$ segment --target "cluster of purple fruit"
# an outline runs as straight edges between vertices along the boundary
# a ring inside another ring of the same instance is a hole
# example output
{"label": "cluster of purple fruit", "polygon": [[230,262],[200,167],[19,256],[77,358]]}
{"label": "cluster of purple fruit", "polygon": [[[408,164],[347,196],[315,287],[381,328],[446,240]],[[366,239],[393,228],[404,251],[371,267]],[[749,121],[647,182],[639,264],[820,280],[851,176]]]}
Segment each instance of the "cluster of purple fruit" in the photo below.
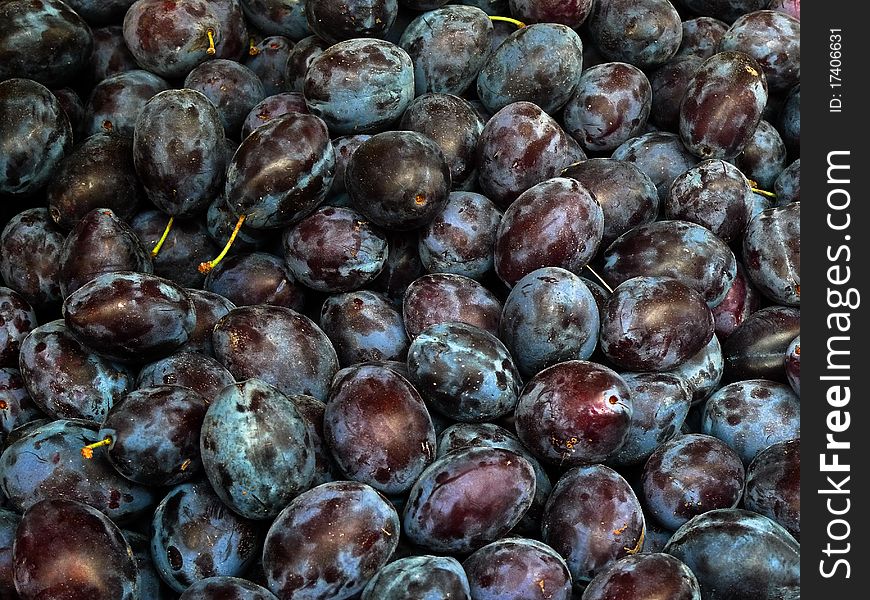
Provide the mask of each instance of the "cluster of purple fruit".
{"label": "cluster of purple fruit", "polygon": [[799,598],[800,436],[800,49],[799,0],[91,0],[0,0],[0,599],[32,600],[463,600],[792,600]]}

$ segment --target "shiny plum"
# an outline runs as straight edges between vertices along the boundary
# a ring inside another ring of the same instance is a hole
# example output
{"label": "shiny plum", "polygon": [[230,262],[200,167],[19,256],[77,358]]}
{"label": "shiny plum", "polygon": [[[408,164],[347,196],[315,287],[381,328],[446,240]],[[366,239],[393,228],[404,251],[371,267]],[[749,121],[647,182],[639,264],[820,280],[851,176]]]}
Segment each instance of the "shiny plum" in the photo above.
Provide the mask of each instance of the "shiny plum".
{"label": "shiny plum", "polygon": [[369,581],[362,593],[361,600],[401,600],[446,598],[460,600],[471,600],[468,580],[461,564],[455,558],[423,555],[402,558],[394,561],[380,569],[376,575]]}
{"label": "shiny plum", "polygon": [[204,286],[206,290],[221,295],[237,306],[265,304],[287,307],[297,311],[303,309],[306,295],[305,290],[281,258],[265,252],[254,252],[237,254],[223,260],[207,275]]}
{"label": "shiny plum", "polygon": [[162,78],[138,67],[109,77],[95,85],[87,101],[83,127],[86,135],[93,135],[99,133],[116,134],[128,137],[133,137],[136,122],[146,103],[157,94],[170,89],[170,84]]}
{"label": "shiny plum", "polygon": [[157,386],[179,386],[193,390],[203,398],[207,404],[213,400],[223,388],[236,382],[231,374],[219,363],[208,355],[188,351],[178,352],[158,361],[143,366],[139,372],[136,381],[136,388],[143,388]]}
{"label": "shiny plum", "polygon": [[531,539],[507,537],[489,544],[477,550],[463,561],[463,567],[468,577],[473,600],[519,600],[543,595],[550,600],[570,600],[572,584],[571,574],[564,560],[554,549],[539,541]]}
{"label": "shiny plum", "polygon": [[367,290],[360,290],[343,294],[334,294],[327,298],[321,309],[319,325],[330,339],[338,355],[340,364],[345,367],[358,363],[373,360],[405,360],[409,343],[401,313],[388,300],[378,293]]}
{"label": "shiny plum", "polygon": [[745,491],[743,500],[745,508],[768,517],[785,527],[796,539],[800,539],[800,469],[800,438],[773,444],[758,454],[747,469]]}
{"label": "shiny plum", "polygon": [[792,307],[772,306],[753,312],[737,327],[724,343],[722,348],[725,365],[724,381],[731,381],[760,378],[786,382],[787,378],[783,359],[790,343],[800,332],[800,310]]}
{"label": "shiny plum", "polygon": [[425,328],[436,323],[460,322],[476,326],[493,334],[497,334],[499,321],[502,310],[502,304],[494,294],[477,281],[460,275],[437,273],[422,276],[412,281],[405,291],[402,306],[406,332],[412,340]]}
{"label": "shiny plum", "polygon": [[645,598],[661,597],[671,600],[701,600],[701,592],[696,578],[690,569],[682,562],[670,555],[661,553],[638,554],[622,558],[598,574],[589,584],[583,594],[582,600],[615,600],[629,597],[633,594]]}
{"label": "shiny plum", "polygon": [[767,209],[754,217],[747,227],[743,240],[743,254],[746,273],[754,285],[768,299],[779,305],[800,306],[800,202],[792,202],[785,206]]}
{"label": "shiny plum", "polygon": [[682,37],[681,17],[669,0],[612,0],[608,2],[595,2],[586,22],[593,43],[606,60],[626,62],[642,69],[648,69],[664,63],[674,56],[679,48]]}
{"label": "shiny plum", "polygon": [[631,162],[650,178],[658,190],[660,202],[665,202],[671,184],[676,177],[699,162],[699,159],[688,151],[677,134],[666,131],[654,131],[628,140],[613,151],[610,158]]}
{"label": "shiny plum", "polygon": [[30,208],[12,217],[6,224],[0,236],[0,273],[6,286],[21,294],[25,299],[36,310],[56,308],[62,300],[59,282],[59,260],[65,234],[54,222],[47,208]]}
{"label": "shiny plum", "polygon": [[218,59],[205,62],[193,69],[184,80],[184,87],[200,92],[208,98],[215,106],[227,136],[237,138],[245,118],[254,106],[266,98],[266,93],[262,81],[251,69],[233,60]]}

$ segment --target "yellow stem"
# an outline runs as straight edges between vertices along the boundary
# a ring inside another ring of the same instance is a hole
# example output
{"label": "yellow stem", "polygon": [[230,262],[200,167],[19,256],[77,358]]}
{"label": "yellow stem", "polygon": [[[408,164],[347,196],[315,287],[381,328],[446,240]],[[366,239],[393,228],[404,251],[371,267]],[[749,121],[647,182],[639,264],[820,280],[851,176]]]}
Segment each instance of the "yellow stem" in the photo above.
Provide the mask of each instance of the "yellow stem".
{"label": "yellow stem", "polygon": [[489,19],[493,21],[500,21],[510,23],[515,25],[519,29],[526,27],[526,24],[518,20],[512,18],[500,16],[490,16]]}
{"label": "yellow stem", "polygon": [[209,28],[206,32],[209,42],[209,46],[206,53],[213,56],[216,52],[214,37],[215,33],[214,29]]}
{"label": "yellow stem", "polygon": [[246,217],[243,213],[239,218],[235,227],[229,239],[220,254],[214,259],[208,262],[204,262],[199,265],[198,269],[200,273],[208,273],[225,257],[229,250],[244,222]]}
{"label": "yellow stem", "polygon": [[170,218],[161,237],[157,243],[152,250],[151,253],[152,258],[156,257],[165,242],[172,227],[174,222],[174,216],[170,216]]}
{"label": "yellow stem", "polygon": [[756,186],[758,185],[756,181],[749,179],[748,182],[750,186],[751,191],[752,191],[766,197],[772,198],[776,198],[776,194],[765,190],[760,189]]}
{"label": "yellow stem", "polygon": [[257,48],[253,37],[252,36],[249,40],[249,47],[248,54],[251,56],[257,56],[260,52],[261,51]]}
{"label": "yellow stem", "polygon": [[81,450],[81,455],[86,459],[91,459],[93,456],[93,450],[102,447],[108,446],[112,444],[113,440],[110,435],[104,438],[104,439],[85,446]]}

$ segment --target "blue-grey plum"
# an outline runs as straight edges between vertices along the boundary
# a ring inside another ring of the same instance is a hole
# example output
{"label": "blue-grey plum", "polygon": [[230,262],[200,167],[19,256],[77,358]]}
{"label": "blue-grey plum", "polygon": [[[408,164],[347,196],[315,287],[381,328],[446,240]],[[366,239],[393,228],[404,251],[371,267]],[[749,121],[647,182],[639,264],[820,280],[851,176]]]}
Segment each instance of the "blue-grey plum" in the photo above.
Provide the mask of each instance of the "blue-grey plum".
{"label": "blue-grey plum", "polygon": [[800,154],[800,85],[796,85],[790,90],[780,111],[779,117],[776,124],[783,140],[790,154],[793,158],[799,158]]}
{"label": "blue-grey plum", "polygon": [[462,95],[476,79],[489,54],[493,30],[493,25],[484,11],[477,7],[450,5],[417,15],[404,29],[398,43],[411,57],[414,67],[415,92],[417,96],[429,93]]}
{"label": "blue-grey plum", "polygon": [[531,272],[516,283],[505,301],[499,324],[499,335],[511,353],[518,369],[525,377],[530,377],[544,368],[565,360],[590,358],[596,347],[600,329],[600,315],[594,296],[582,279],[570,271],[557,267],[545,267]]}
{"label": "blue-grey plum", "polygon": [[669,0],[611,0],[607,2],[595,2],[586,22],[593,43],[604,58],[611,61],[619,61],[632,64],[641,69],[647,69],[663,64],[675,55],[679,48],[682,37],[681,17]]}
{"label": "blue-grey plum", "polygon": [[724,381],[734,381],[760,378],[778,381],[787,382],[784,360],[785,353],[793,339],[800,334],[800,312],[798,308],[779,306],[770,306],[753,312],[737,327],[724,343],[722,348],[725,365],[725,373],[723,377]]}
{"label": "blue-grey plum", "polygon": [[17,292],[9,288],[0,286],[0,366],[17,366],[22,341],[38,324],[37,317],[33,308],[26,299]]}
{"label": "blue-grey plum", "polygon": [[62,300],[59,281],[59,260],[65,234],[52,220],[48,208],[29,208],[15,215],[6,224],[0,236],[0,274],[5,285],[22,295],[36,310],[57,308]]}
{"label": "blue-grey plum", "polygon": [[735,159],[735,164],[747,178],[755,182],[757,187],[766,190],[772,190],[777,178],[787,165],[787,150],[781,136],[774,126],[765,120],[761,120],[750,141]]}
{"label": "blue-grey plum", "polygon": [[756,379],[735,382],[722,387],[708,399],[704,407],[702,426],[704,433],[720,438],[735,450],[746,464],[750,463],[758,453],[775,443],[800,437],[800,400],[788,385],[767,380]]}
{"label": "blue-grey plum", "polygon": [[682,37],[680,47],[675,57],[691,56],[704,60],[716,53],[723,35],[729,27],[728,23],[709,16],[702,16],[682,21]]}
{"label": "blue-grey plum", "polygon": [[85,344],[95,352],[112,360],[133,363],[149,362],[167,356],[187,341],[195,323],[195,309],[184,289],[169,280],[143,273],[122,271],[99,275],[68,296],[64,302],[63,311],[66,326]]}
{"label": "blue-grey plum", "polygon": [[544,369],[528,381],[520,394],[515,413],[515,427],[520,440],[538,458],[551,464],[573,466],[604,461],[621,447],[628,434],[632,410],[629,386],[616,372],[599,364],[580,360],[570,360]]}
{"label": "blue-grey plum", "polygon": [[361,591],[372,577],[389,561],[399,543],[400,523],[397,513],[390,503],[374,489],[362,483],[343,481],[322,484],[298,496],[279,514],[268,531],[263,550],[263,566],[269,589],[279,597],[303,600],[342,600],[353,597]]}
{"label": "blue-grey plum", "polygon": [[152,558],[160,576],[174,591],[180,593],[197,581],[216,576],[241,576],[254,562],[262,544],[262,535],[255,522],[244,519],[229,509],[212,490],[206,481],[180,484],[171,489],[158,505],[153,514],[151,528],[151,550]]}
{"label": "blue-grey plum", "polygon": [[362,593],[361,600],[438,600],[445,598],[460,600],[471,600],[468,580],[462,565],[454,558],[423,555],[402,558],[394,561],[383,567],[368,583]]}
{"label": "blue-grey plum", "polygon": [[299,40],[311,34],[305,12],[305,0],[239,0],[245,16],[253,27],[264,33],[272,35],[283,35],[294,41]]}
{"label": "blue-grey plum", "polygon": [[566,472],[556,484],[548,502],[542,522],[542,541],[550,546],[564,558],[571,574],[575,590],[579,590],[597,574],[618,559],[641,551],[645,526],[640,503],[628,482],[614,470],[602,464],[576,467]]}
{"label": "blue-grey plum", "polygon": [[530,463],[516,453],[496,448],[474,447],[448,454],[432,463],[420,476],[412,488],[403,512],[403,531],[410,541],[429,551],[456,553],[467,553],[502,537],[519,522],[532,503],[535,487],[535,473]]}
{"label": "blue-grey plum", "polygon": [[332,384],[324,415],[324,438],[339,469],[348,478],[371,486],[380,492],[393,495],[406,493],[427,466],[436,458],[436,435],[428,410],[418,392],[408,380],[387,367],[371,364],[361,364],[346,368],[337,374]]}
{"label": "blue-grey plum", "polygon": [[320,400],[325,400],[333,376],[338,369],[337,355],[329,339],[315,323],[305,316],[291,309],[268,305],[258,305],[235,308],[217,322],[213,332],[213,341],[216,358],[239,380],[257,378],[277,388],[285,394],[308,394]]}
{"label": "blue-grey plum", "polygon": [[714,334],[707,345],[671,372],[678,376],[684,381],[693,405],[697,405],[705,400],[718,389],[724,373],[724,360],[720,343],[718,336]]}
{"label": "blue-grey plum", "polygon": [[800,306],[800,202],[792,202],[787,205],[764,210],[753,218],[748,225],[745,232],[742,249],[746,274],[758,290],[768,299],[779,305]]}
{"label": "blue-grey plum", "polygon": [[800,20],[782,12],[773,10],[758,10],[743,15],[735,21],[722,37],[719,47],[719,51],[740,51],[752,56],[762,67],[769,87],[772,92],[785,92],[800,82]]}
{"label": "blue-grey plum", "polygon": [[578,275],[597,253],[604,231],[604,213],[594,195],[576,180],[558,177],[537,184],[520,194],[506,210],[497,230],[494,252],[495,271],[505,284],[512,286],[531,272],[544,267],[560,267]]}
{"label": "blue-grey plum", "polygon": [[613,151],[610,158],[631,162],[647,175],[657,188],[660,202],[665,202],[671,184],[676,177],[699,162],[699,159],[688,151],[677,134],[666,131],[653,131],[628,140]]}
{"label": "blue-grey plum", "polygon": [[[151,258],[154,274],[172,281],[186,288],[202,288],[206,275],[197,270],[196,265],[213,257],[218,253],[218,248],[211,238],[204,220],[200,218],[174,219],[167,236],[163,239],[168,223],[168,216],[160,210],[147,210],[139,213],[129,221],[130,227],[135,231],[147,251],[152,254]],[[162,238],[164,243],[160,246],[157,256],[153,256],[153,251]]]}
{"label": "blue-grey plum", "polygon": [[[525,23],[549,22],[560,23],[575,29],[583,24],[592,8],[593,0],[508,0],[511,15]],[[497,2],[488,2],[493,5]]]}
{"label": "blue-grey plum", "polygon": [[247,580],[235,577],[223,576],[218,576],[200,580],[189,586],[178,600],[278,600],[268,589]]}
{"label": "blue-grey plum", "polygon": [[[12,368],[5,367],[0,369],[0,444],[5,446],[7,435],[17,428],[43,417],[43,413],[32,400],[19,371]],[[0,584],[0,590],[2,590],[2,584]]]}
{"label": "blue-grey plum", "polygon": [[[303,114],[309,114],[302,92],[284,92],[268,96],[254,106],[249,112],[242,123],[240,139],[244,140],[252,132],[259,127],[273,120],[291,112],[295,112]],[[336,168],[335,179],[344,174],[342,169]]]}
{"label": "blue-grey plum", "polygon": [[745,508],[771,518],[789,531],[796,539],[800,539],[800,483],[801,479],[800,438],[773,444],[759,453],[749,465],[746,472],[746,482],[743,503]]}
{"label": "blue-grey plum", "polygon": [[774,182],[773,190],[777,199],[777,206],[781,206],[791,202],[800,201],[800,160],[799,158],[787,166],[780,174]]}
{"label": "blue-grey plum", "polygon": [[251,519],[272,519],[294,499],[312,485],[315,468],[315,454],[307,423],[292,401],[275,388],[256,379],[251,379],[226,387],[209,405],[202,424],[201,447],[203,466],[215,492],[225,504],[244,517]]}
{"label": "blue-grey plum", "polygon": [[783,589],[800,585],[800,548],[798,542],[782,527],[766,517],[743,509],[718,509],[695,517],[676,531],[665,548],[665,552],[678,558],[692,570],[700,585],[702,598],[712,600],[774,600],[782,597]]}

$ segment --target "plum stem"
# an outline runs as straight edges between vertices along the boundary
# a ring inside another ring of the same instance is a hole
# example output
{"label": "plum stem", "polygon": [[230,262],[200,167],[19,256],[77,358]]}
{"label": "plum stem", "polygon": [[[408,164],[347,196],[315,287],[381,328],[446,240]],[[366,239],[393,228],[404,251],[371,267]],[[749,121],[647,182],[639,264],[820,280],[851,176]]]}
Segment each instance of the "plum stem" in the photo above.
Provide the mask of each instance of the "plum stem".
{"label": "plum stem", "polygon": [[151,257],[155,258],[159,252],[167,238],[170,231],[173,225],[174,221],[174,216],[170,216],[169,220],[166,226],[162,235],[156,244],[151,251]]}
{"label": "plum stem", "polygon": [[93,456],[93,450],[102,447],[111,445],[113,442],[112,436],[107,436],[101,440],[85,446],[81,450],[81,455],[86,459],[91,459]]}
{"label": "plum stem", "polygon": [[645,527],[642,527],[641,533],[637,542],[634,548],[628,548],[624,547],[623,549],[630,555],[636,554],[642,550],[645,538]]}
{"label": "plum stem", "polygon": [[750,179],[748,181],[752,192],[759,194],[766,197],[772,198],[776,198],[776,194],[765,190],[760,189],[756,186],[758,185],[756,181]]}
{"label": "plum stem", "polygon": [[500,21],[510,23],[515,25],[519,29],[526,27],[526,24],[521,21],[512,18],[500,16],[491,16],[488,18],[492,21]]}
{"label": "plum stem", "polygon": [[215,29],[209,28],[206,32],[209,42],[209,46],[206,52],[209,55],[216,55],[215,40],[214,42]]}
{"label": "plum stem", "polygon": [[252,37],[250,38],[249,39],[249,47],[248,54],[253,57],[253,56],[257,56],[260,52],[261,51],[257,48],[253,37]]}
{"label": "plum stem", "polygon": [[208,273],[225,257],[229,250],[244,222],[246,217],[243,213],[239,218],[229,239],[220,254],[214,259],[210,261],[201,263],[198,268],[200,273]]}
{"label": "plum stem", "polygon": [[594,270],[588,264],[584,266],[589,272],[593,274],[608,292],[612,294],[613,290],[609,284]]}

